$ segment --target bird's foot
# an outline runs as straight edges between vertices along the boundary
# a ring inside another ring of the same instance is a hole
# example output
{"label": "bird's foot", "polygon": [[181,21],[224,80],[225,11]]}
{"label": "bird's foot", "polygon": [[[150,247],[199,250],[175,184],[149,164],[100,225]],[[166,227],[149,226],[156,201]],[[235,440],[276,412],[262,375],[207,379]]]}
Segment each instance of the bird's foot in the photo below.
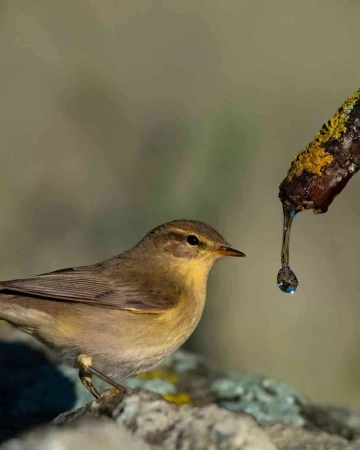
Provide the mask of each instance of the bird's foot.
{"label": "bird's foot", "polygon": [[93,394],[95,398],[100,398],[101,396],[100,394],[95,387],[92,382],[92,374],[87,371],[83,368],[81,368],[79,372],[79,376],[81,381],[86,388]]}
{"label": "bird's foot", "polygon": [[[92,358],[85,355],[79,355],[78,361],[80,368],[79,375],[82,382],[89,391],[97,398],[102,398],[108,395],[114,396],[120,394],[124,395],[126,392],[128,390],[114,381],[109,377],[96,369],[92,365]],[[105,390],[100,395],[92,383],[92,376],[94,375],[111,385],[112,387]]]}
{"label": "bird's foot", "polygon": [[111,388],[106,389],[101,393],[100,398],[103,398],[107,396],[114,396],[120,394],[120,390],[116,388],[113,387]]}

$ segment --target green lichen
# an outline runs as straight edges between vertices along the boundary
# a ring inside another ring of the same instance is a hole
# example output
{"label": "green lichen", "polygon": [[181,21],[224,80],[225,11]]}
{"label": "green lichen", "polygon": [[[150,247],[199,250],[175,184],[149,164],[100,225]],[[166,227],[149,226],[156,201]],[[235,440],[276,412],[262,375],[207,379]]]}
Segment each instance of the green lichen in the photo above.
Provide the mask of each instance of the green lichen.
{"label": "green lichen", "polygon": [[360,88],[353,96],[349,97],[328,122],[324,124],[321,130],[316,133],[314,140],[307,145],[305,149],[298,154],[292,161],[291,167],[288,173],[288,181],[291,181],[294,176],[299,176],[305,171],[312,173],[318,176],[322,176],[324,168],[333,162],[333,156],[327,153],[325,149],[325,144],[331,140],[339,140],[347,130],[347,122],[349,118],[349,115],[357,101],[360,99]]}
{"label": "green lichen", "polygon": [[212,390],[216,395],[217,402],[220,406],[232,411],[248,413],[254,417],[261,423],[273,423],[281,421],[293,424],[297,426],[301,426],[306,422],[301,414],[301,406],[308,403],[307,398],[296,390],[288,385],[278,381],[263,377],[230,373],[225,377],[219,378],[212,383]]}
{"label": "green lichen", "polygon": [[192,354],[180,349],[169,357],[162,365],[168,364],[169,365],[173,364],[173,370],[177,373],[181,373],[193,370],[196,370],[201,360],[201,359],[198,355]]}

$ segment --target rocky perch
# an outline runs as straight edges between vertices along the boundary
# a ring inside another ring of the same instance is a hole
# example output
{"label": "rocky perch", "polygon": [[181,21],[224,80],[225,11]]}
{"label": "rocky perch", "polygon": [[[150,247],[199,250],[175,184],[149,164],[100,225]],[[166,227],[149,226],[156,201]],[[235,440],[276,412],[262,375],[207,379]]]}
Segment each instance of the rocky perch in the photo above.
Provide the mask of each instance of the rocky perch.
{"label": "rocky perch", "polygon": [[[156,370],[144,375],[123,380],[128,390],[125,395],[110,396],[94,401],[79,381],[76,371],[60,365],[55,365],[50,354],[28,336],[9,327],[0,327],[0,430],[1,450],[66,450],[76,448],[84,449],[135,450],[139,449],[204,450],[220,449],[239,450],[360,450],[360,415],[346,408],[317,406],[303,395],[284,383],[263,377],[224,372],[212,368],[201,357],[179,350]],[[98,382],[99,390],[108,387]]]}

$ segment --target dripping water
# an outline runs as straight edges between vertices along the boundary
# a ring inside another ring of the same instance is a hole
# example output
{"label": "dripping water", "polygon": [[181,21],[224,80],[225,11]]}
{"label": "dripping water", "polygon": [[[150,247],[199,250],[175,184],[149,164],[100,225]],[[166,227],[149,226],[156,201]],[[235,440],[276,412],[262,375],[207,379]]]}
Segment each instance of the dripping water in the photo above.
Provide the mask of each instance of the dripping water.
{"label": "dripping water", "polygon": [[298,286],[298,281],[296,276],[289,266],[289,245],[291,225],[294,218],[296,214],[296,210],[289,210],[284,208],[283,234],[281,256],[281,266],[278,273],[277,278],[277,283],[280,290],[286,293],[294,293]]}
{"label": "dripping water", "polygon": [[351,174],[354,174],[355,173],[357,169],[357,165],[355,163],[351,163],[353,164],[350,164],[348,168],[348,172]]}

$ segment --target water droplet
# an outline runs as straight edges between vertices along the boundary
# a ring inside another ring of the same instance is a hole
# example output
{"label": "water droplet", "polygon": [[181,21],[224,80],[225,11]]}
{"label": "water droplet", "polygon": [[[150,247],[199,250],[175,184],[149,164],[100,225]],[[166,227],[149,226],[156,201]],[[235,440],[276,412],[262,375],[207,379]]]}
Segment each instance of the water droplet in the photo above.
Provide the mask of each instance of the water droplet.
{"label": "water droplet", "polygon": [[294,218],[296,214],[296,210],[289,210],[284,208],[283,237],[282,243],[281,258],[281,266],[278,273],[277,278],[277,282],[278,286],[282,292],[289,293],[294,293],[298,286],[298,282],[297,278],[295,274],[291,269],[289,265],[289,245],[291,225]]}
{"label": "water droplet", "polygon": [[289,293],[294,293],[296,290],[298,286],[298,281],[296,276],[289,266],[287,265],[283,265],[280,269],[277,276],[277,283],[279,288],[282,292]]}
{"label": "water droplet", "polygon": [[356,169],[357,171],[357,165],[354,163],[353,163],[349,165],[348,169],[349,173],[353,173],[351,174],[355,173]]}

